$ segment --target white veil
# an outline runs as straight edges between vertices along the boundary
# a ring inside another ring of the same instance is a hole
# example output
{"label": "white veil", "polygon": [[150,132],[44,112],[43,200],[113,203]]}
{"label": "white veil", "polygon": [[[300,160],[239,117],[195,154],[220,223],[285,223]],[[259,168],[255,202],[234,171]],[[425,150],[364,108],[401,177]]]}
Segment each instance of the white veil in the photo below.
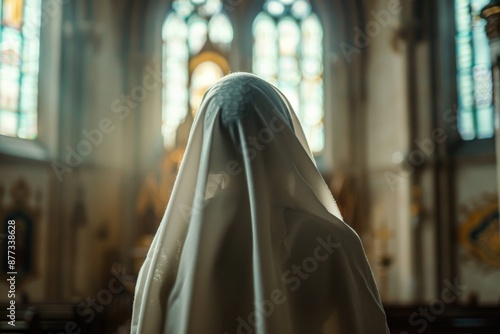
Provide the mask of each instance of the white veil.
{"label": "white veil", "polygon": [[138,277],[132,319],[132,333],[136,334],[267,333],[321,333],[372,334],[388,333],[385,316],[374,280],[359,238],[343,221],[334,199],[317,169],[298,120],[286,99],[277,88],[252,74],[234,73],[220,80],[206,92],[193,125],[185,153],[167,209]]}

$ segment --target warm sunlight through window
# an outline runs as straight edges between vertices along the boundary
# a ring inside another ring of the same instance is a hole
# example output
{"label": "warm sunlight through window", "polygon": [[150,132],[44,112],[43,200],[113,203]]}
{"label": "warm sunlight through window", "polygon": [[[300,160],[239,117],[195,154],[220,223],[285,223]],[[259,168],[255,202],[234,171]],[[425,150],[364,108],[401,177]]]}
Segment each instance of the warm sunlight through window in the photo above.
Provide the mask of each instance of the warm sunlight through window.
{"label": "warm sunlight through window", "polygon": [[172,10],[168,15],[163,26],[163,86],[162,129],[165,147],[169,149],[174,148],[177,128],[184,120],[189,111],[195,112],[206,89],[223,76],[223,71],[217,63],[210,61],[204,61],[193,68],[191,74],[189,69],[190,61],[197,56],[205,53],[210,57],[214,54],[211,50],[207,52],[203,49],[207,44],[221,51],[228,51],[233,39],[233,29],[231,23],[223,10],[222,2],[218,0],[197,1],[181,0],[175,0],[172,6]]}

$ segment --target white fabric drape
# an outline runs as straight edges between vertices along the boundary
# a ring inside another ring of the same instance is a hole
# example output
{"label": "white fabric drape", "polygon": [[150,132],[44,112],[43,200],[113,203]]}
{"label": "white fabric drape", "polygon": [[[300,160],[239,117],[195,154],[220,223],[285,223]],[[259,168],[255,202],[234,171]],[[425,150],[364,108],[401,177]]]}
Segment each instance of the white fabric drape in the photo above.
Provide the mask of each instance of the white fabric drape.
{"label": "white fabric drape", "polygon": [[388,334],[385,315],[372,274],[359,238],[343,221],[334,199],[317,169],[298,120],[289,103],[277,88],[252,74],[234,73],[220,80],[206,92],[191,130],[187,148],[166,211],[138,277],[132,319],[132,333],[136,334],[267,333],[286,334],[305,333]]}

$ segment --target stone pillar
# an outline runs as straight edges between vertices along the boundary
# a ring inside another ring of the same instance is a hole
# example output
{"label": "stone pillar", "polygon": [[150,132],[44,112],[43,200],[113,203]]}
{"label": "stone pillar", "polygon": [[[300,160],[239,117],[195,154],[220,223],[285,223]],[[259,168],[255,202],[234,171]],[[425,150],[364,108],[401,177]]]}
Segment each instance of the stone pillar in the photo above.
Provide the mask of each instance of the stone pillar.
{"label": "stone pillar", "polygon": [[[493,91],[493,96],[495,115],[495,139],[496,149],[497,171],[497,188],[500,195],[500,118],[500,0],[492,0],[489,4],[484,7],[481,12],[481,17],[487,20],[486,29],[486,33],[490,43],[492,67]],[[498,196],[500,204],[500,196],[499,197]]]}

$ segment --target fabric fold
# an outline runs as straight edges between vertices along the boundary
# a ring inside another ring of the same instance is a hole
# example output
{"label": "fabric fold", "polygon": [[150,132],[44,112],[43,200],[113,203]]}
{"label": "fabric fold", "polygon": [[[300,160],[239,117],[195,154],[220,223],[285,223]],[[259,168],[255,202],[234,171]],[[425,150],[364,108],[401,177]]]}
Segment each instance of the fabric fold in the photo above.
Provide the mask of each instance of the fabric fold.
{"label": "fabric fold", "polygon": [[385,316],[374,279],[359,238],[353,230],[345,223],[331,194],[316,166],[297,117],[283,94],[274,86],[251,74],[237,73],[224,77],[206,92],[195,119],[184,156],[167,209],[138,277],[132,320],[132,334],[152,333],[188,334],[209,333],[227,334],[240,333],[272,334],[327,333],[372,334],[388,333]]}

